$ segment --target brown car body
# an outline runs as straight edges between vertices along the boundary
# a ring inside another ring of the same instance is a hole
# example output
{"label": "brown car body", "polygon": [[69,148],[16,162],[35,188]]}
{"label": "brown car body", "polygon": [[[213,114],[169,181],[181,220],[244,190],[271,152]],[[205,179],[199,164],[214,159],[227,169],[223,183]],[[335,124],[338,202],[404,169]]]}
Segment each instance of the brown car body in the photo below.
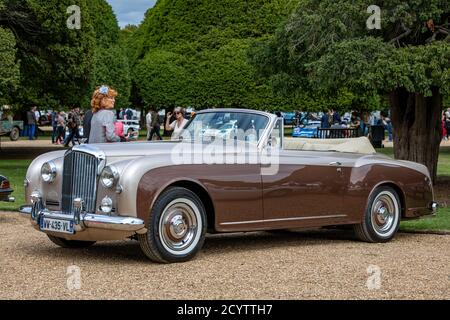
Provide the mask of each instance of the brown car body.
{"label": "brown car body", "polygon": [[[206,211],[209,232],[233,232],[301,228],[312,228],[336,225],[356,225],[362,222],[372,194],[381,186],[391,187],[399,195],[401,208],[401,219],[412,219],[435,213],[433,188],[427,168],[422,165],[405,161],[397,161],[374,152],[361,153],[353,152],[293,150],[285,146],[287,141],[279,141],[278,170],[273,174],[267,175],[261,174],[262,163],[231,164],[176,164],[169,160],[175,148],[191,142],[154,142],[119,144],[82,145],[65,152],[53,152],[35,159],[28,170],[26,180],[26,193],[27,205],[20,209],[22,213],[32,215],[35,228],[41,230],[40,220],[44,217],[83,220],[75,226],[75,232],[71,234],[45,231],[49,235],[69,240],[93,241],[122,239],[148,233],[150,229],[149,219],[156,202],[165,191],[174,186],[186,188],[194,193],[201,199]],[[84,212],[82,206],[79,213],[63,212],[63,196],[70,196],[72,200],[85,194],[84,188],[73,189],[70,195],[63,195],[64,179],[70,176],[78,176],[78,172],[65,172],[65,159],[74,154],[91,156],[98,160],[99,166],[87,172],[97,172],[98,177],[91,181],[95,183],[94,212]],[[261,112],[244,110],[213,110],[200,112],[241,112],[267,117],[267,126],[259,141],[255,152],[260,152],[272,146],[273,131],[280,120],[276,116]],[[100,183],[102,171],[111,166],[117,179],[115,188],[106,188]],[[47,162],[54,171],[54,178],[50,183],[42,180],[41,169]],[[104,198],[111,199],[113,209],[110,213],[101,212]]]}

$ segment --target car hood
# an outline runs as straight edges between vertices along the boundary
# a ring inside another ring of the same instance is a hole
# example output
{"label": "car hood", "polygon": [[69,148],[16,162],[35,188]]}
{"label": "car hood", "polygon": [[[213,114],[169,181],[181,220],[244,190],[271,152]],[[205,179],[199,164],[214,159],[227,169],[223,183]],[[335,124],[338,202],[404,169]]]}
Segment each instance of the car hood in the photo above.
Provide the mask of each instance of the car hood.
{"label": "car hood", "polygon": [[144,142],[122,143],[94,144],[76,146],[72,149],[75,151],[85,152],[95,154],[99,152],[103,153],[108,159],[113,158],[133,158],[157,154],[162,154],[169,153],[181,142],[177,141],[163,141],[161,142]]}

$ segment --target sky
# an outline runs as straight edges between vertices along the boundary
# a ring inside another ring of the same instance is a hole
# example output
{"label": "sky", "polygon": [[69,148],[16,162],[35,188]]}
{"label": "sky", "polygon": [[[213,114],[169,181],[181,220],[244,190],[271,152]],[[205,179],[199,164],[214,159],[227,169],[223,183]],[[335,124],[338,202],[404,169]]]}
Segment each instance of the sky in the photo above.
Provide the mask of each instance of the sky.
{"label": "sky", "polygon": [[130,24],[138,25],[143,19],[146,11],[150,8],[154,6],[156,0],[107,0],[114,10],[116,15],[119,22],[120,28]]}

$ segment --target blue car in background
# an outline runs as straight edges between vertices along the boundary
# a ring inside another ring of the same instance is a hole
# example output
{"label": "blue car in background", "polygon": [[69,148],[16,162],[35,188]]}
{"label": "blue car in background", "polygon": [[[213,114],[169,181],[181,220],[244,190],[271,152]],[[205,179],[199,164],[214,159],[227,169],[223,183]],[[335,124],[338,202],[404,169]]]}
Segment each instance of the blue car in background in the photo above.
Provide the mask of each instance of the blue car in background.
{"label": "blue car in background", "polygon": [[282,117],[283,115],[284,121],[284,125],[294,125],[295,123],[295,119],[296,113],[294,112],[281,112]]}
{"label": "blue car in background", "polygon": [[317,138],[318,136],[318,130],[321,126],[321,122],[319,121],[309,121],[307,125],[299,127],[295,127],[293,131],[293,135],[291,136],[298,138]]}

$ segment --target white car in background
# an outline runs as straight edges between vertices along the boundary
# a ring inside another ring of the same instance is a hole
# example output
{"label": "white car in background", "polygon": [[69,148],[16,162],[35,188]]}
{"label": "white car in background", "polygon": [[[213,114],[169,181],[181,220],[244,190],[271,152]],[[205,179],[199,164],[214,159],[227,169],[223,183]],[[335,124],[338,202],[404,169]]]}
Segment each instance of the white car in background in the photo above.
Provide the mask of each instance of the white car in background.
{"label": "white car in background", "polygon": [[139,120],[118,120],[118,122],[120,122],[124,124],[124,134],[127,135],[132,136],[136,139],[138,139],[139,135],[140,127]]}

